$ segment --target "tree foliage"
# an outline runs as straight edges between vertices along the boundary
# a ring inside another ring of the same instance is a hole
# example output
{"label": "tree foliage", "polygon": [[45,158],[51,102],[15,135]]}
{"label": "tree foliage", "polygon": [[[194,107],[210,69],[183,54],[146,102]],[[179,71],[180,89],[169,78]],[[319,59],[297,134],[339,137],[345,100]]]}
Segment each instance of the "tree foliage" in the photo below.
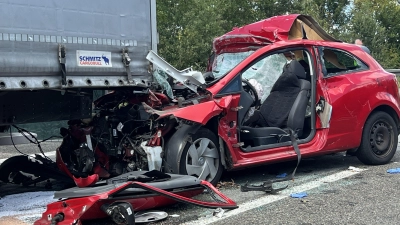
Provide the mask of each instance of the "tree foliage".
{"label": "tree foliage", "polygon": [[159,37],[159,54],[178,69],[182,69],[192,66],[196,69],[202,70],[206,67],[208,58],[212,48],[213,39],[237,27],[264,19],[276,15],[298,13],[312,16],[329,34],[340,40],[353,43],[355,39],[360,38],[367,47],[371,50],[372,54],[384,68],[400,68],[400,44],[399,40],[400,24],[400,7],[397,0],[373,0],[369,1],[357,0],[284,0],[280,1],[272,0],[157,0],[157,18]]}

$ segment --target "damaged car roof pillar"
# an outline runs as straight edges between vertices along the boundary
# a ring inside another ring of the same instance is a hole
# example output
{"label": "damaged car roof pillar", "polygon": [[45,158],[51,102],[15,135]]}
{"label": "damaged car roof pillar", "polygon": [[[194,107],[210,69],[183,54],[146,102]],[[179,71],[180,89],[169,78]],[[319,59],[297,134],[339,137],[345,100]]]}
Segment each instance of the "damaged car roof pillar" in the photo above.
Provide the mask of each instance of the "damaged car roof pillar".
{"label": "damaged car roof pillar", "polygon": [[197,88],[200,87],[205,84],[205,80],[201,72],[192,70],[192,68],[188,68],[180,71],[175,68],[158,55],[153,51],[151,50],[146,57],[146,59],[150,61],[154,65],[160,69],[166,72],[167,74],[175,79],[180,82],[188,88],[194,92],[197,93]]}

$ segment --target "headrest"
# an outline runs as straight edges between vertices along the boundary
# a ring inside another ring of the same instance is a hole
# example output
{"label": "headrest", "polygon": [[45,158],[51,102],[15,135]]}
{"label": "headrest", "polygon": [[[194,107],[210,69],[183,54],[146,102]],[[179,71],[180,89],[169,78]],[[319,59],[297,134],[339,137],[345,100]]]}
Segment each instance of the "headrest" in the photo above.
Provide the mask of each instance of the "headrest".
{"label": "headrest", "polygon": [[285,72],[293,73],[294,74],[300,79],[306,79],[306,73],[304,68],[301,64],[301,63],[295,60],[292,60],[289,64],[285,65],[284,69],[282,70]]}
{"label": "headrest", "polygon": [[290,91],[294,90],[292,88],[300,87],[300,84],[299,79],[306,79],[306,74],[304,68],[298,61],[294,60],[291,61],[291,62],[287,64],[283,67],[283,71],[281,75],[277,80],[273,86],[271,90],[271,92],[276,91]]}
{"label": "headrest", "polygon": [[310,67],[306,61],[302,59],[300,60],[299,61],[299,62],[303,67],[304,68],[306,73],[310,73]]}

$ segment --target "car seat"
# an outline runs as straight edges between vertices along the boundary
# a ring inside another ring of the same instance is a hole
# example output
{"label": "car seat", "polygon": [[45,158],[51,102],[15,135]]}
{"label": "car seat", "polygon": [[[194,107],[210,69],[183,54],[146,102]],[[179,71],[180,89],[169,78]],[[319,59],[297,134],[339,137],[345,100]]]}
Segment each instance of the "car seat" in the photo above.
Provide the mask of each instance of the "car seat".
{"label": "car seat", "polygon": [[306,81],[306,74],[303,66],[297,60],[293,60],[284,66],[282,74],[277,80],[273,86],[269,95],[260,108],[260,110],[251,117],[240,129],[240,141],[249,143],[253,146],[263,145],[288,141],[290,140],[289,130],[292,130],[297,137],[302,135],[307,104],[309,100],[311,86],[310,81]]}

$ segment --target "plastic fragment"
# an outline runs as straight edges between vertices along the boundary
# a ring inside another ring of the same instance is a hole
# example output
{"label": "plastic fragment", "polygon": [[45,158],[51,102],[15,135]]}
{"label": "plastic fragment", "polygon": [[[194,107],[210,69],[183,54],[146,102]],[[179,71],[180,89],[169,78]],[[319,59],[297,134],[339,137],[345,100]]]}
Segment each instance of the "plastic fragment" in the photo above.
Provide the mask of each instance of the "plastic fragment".
{"label": "plastic fragment", "polygon": [[172,214],[172,215],[169,216],[171,217],[175,217],[173,218],[178,217],[181,215],[176,214]]}
{"label": "plastic fragment", "polygon": [[290,194],[290,197],[295,198],[303,198],[308,196],[309,195],[305,192],[299,192],[301,193],[296,193]]}
{"label": "plastic fragment", "polygon": [[284,173],[277,175],[276,178],[283,178],[287,176],[287,173]]}
{"label": "plastic fragment", "polygon": [[218,208],[214,210],[213,215],[214,216],[219,217],[217,218],[221,218],[223,215],[225,211],[225,210],[221,208]]}
{"label": "plastic fragment", "polygon": [[356,167],[350,166],[349,166],[348,170],[350,170],[354,172],[360,172],[364,170]]}
{"label": "plastic fragment", "polygon": [[400,173],[400,168],[396,168],[392,169],[388,169],[387,172],[388,173],[392,174],[396,174]]}

